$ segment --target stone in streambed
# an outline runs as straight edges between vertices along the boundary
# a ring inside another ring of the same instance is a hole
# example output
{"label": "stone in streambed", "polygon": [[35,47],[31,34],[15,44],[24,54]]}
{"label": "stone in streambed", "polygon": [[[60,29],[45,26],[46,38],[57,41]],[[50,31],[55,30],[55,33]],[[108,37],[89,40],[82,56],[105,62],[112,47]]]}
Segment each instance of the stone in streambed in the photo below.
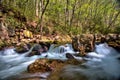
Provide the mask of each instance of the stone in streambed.
{"label": "stone in streambed", "polygon": [[57,65],[58,64],[62,63],[63,62],[59,60],[45,59],[37,59],[35,62],[29,65],[27,70],[29,70],[27,71],[32,73],[37,72],[48,72],[53,70]]}
{"label": "stone in streambed", "polygon": [[38,59],[33,63],[29,65],[27,70],[29,70],[27,71],[31,73],[40,72],[45,72],[54,71],[58,68],[59,69],[58,67],[63,67],[64,65],[73,64],[75,65],[83,63],[81,62],[83,61],[79,61],[75,59],[70,59],[65,61],[54,59],[47,59],[43,58],[45,59]]}
{"label": "stone in streambed", "polygon": [[[64,74],[64,67],[72,64],[73,65],[78,65],[82,63],[83,63],[83,61],[79,61],[75,59],[69,59],[67,60],[66,60],[62,66],[60,66],[58,65],[55,70],[51,72],[52,73],[48,76],[47,80],[78,80],[77,77],[73,77],[72,75],[66,76],[61,75]],[[80,80],[86,80],[84,76],[82,76],[81,79],[79,79]],[[67,73],[70,74],[75,74],[73,73]]]}
{"label": "stone in streambed", "polygon": [[94,47],[94,35],[90,34],[84,34],[77,36],[73,37],[72,42],[73,49],[76,51],[79,51],[81,55],[85,55],[87,51],[88,52],[89,52],[93,51]]}
{"label": "stone in streambed", "polygon": [[18,53],[23,53],[28,51],[31,47],[31,45],[29,44],[21,43],[20,45],[16,46],[16,50],[14,50]]}
{"label": "stone in streambed", "polygon": [[66,53],[66,57],[69,59],[74,59],[73,55],[69,53]]}

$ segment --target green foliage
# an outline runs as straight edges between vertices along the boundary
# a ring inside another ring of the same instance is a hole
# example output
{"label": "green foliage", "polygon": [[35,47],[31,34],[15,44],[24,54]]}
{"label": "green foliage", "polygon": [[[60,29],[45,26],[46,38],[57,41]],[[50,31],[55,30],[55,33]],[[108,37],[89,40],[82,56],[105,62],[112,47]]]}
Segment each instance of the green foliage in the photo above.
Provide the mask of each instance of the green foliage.
{"label": "green foliage", "polygon": [[[49,26],[50,26],[54,28],[53,30],[59,31],[60,33],[73,34],[90,33],[101,33],[106,34],[110,32],[114,32],[118,33],[119,28],[116,26],[119,26],[120,24],[120,11],[118,5],[115,1],[116,0],[50,0],[49,4],[46,10],[44,16],[44,18],[43,22],[46,24],[43,24],[44,28],[43,29],[43,33],[45,33],[49,32],[49,28],[46,27]],[[39,15],[41,14],[42,10],[43,7],[44,9],[44,6],[47,0],[43,0],[43,4],[42,8],[40,4],[42,0],[5,0],[1,3],[5,6],[12,9],[17,12],[17,11],[21,13],[20,14],[26,17],[28,21],[34,21],[36,17],[36,10],[39,9]],[[12,18],[8,18],[9,23],[14,26],[19,24]],[[36,7],[37,4],[39,4],[37,8]],[[36,5],[36,1],[38,1],[38,2]],[[38,30],[37,30],[35,31],[40,31]],[[47,20],[45,20],[46,19],[47,17]],[[39,18],[38,20],[40,20]]]}
{"label": "green foliage", "polygon": [[114,32],[118,34],[120,34],[120,26],[116,27]]}
{"label": "green foliage", "polygon": [[34,0],[21,0],[23,1],[19,0],[5,0],[1,3],[8,8],[13,9],[13,10],[18,12],[18,10],[21,14],[22,15],[26,16],[26,18],[31,20],[35,18],[35,7]]}
{"label": "green foliage", "polygon": [[6,22],[8,27],[12,27],[13,29],[18,28],[20,28],[24,26],[24,24],[18,21],[12,17],[8,16],[7,17],[5,21]]}
{"label": "green foliage", "polygon": [[72,27],[70,31],[71,31],[70,34],[77,35],[77,34],[81,34],[82,32],[81,28],[79,27]]}

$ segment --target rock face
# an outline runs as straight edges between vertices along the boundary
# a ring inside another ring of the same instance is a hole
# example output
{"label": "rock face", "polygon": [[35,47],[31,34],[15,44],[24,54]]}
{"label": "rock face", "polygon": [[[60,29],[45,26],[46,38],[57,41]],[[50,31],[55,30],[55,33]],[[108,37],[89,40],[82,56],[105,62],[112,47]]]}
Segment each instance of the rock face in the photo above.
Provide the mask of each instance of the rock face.
{"label": "rock face", "polygon": [[114,48],[119,51],[120,51],[120,35],[118,34],[110,34],[106,35],[98,34],[81,34],[83,35],[76,36],[72,38],[72,45],[74,49],[74,50],[79,51],[80,51],[80,54],[83,55],[87,52],[90,52],[94,50],[94,44],[96,43],[97,44],[106,42],[107,44],[108,42],[108,45]]}

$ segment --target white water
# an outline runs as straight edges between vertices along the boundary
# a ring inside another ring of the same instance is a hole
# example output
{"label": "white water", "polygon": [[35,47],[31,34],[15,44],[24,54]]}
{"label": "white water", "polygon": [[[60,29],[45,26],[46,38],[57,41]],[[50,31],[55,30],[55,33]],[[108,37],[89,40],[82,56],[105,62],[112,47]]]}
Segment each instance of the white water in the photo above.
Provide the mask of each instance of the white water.
{"label": "white water", "polygon": [[68,59],[66,57],[66,53],[75,54],[76,54],[78,53],[74,51],[71,44],[65,44],[67,45],[62,45],[58,47],[56,47],[53,45],[51,45],[50,50],[49,48],[48,52],[42,54],[41,57],[45,57],[53,59],[59,59],[63,60]]}
{"label": "white water", "polygon": [[2,79],[5,80],[10,77],[13,76],[18,75],[23,72],[26,71],[28,65],[34,62],[36,59],[41,58],[46,58],[59,59],[63,60],[67,59],[65,54],[68,53],[74,54],[76,52],[74,52],[72,47],[71,44],[65,44],[67,45],[63,45],[56,47],[53,45],[51,45],[50,50],[49,48],[48,52],[44,53],[41,54],[43,55],[36,55],[29,57],[26,56],[32,51],[32,50],[34,46],[27,52],[22,54],[17,54],[19,53],[15,52],[15,49],[7,49],[3,51],[0,52],[0,80]]}
{"label": "white water", "polygon": [[[88,80],[118,80],[118,79],[120,76],[120,61],[116,58],[120,57],[120,54],[115,50],[111,47],[109,47],[105,42],[104,44],[100,44],[95,46],[96,47],[94,52],[91,52],[87,54],[87,57],[78,57],[72,56],[75,58],[79,60],[84,59],[88,61],[82,64],[83,65],[73,66],[73,65],[65,67],[64,72],[61,76],[63,77],[70,76],[74,79],[71,80],[80,80],[81,75],[85,75],[84,76],[89,79],[85,79]],[[5,80],[10,77],[13,76],[19,75],[23,72],[26,71],[28,65],[34,62],[36,59],[41,58],[48,58],[57,59],[66,60],[66,53],[77,54],[77,52],[74,52],[73,48],[72,48],[71,44],[65,44],[67,45],[63,45],[56,47],[53,45],[52,44],[50,48],[47,53],[42,53],[42,55],[37,55],[29,57],[25,56],[27,55],[32,51],[32,47],[28,52],[22,54],[18,54],[18,53],[14,51],[16,49],[9,49],[0,52],[0,80]],[[36,74],[32,75],[27,75],[28,77],[32,76],[36,75]],[[46,76],[46,74],[41,74],[44,76]],[[39,75],[37,74],[38,77],[40,75],[41,77],[40,73]]]}
{"label": "white water", "polygon": [[61,75],[59,75],[65,78],[67,77],[68,80],[70,75],[71,76],[72,74],[72,79],[70,80],[82,80],[80,79],[84,77],[86,78],[82,79],[83,80],[119,80],[120,78],[120,62],[118,58],[119,56],[120,58],[120,53],[119,53],[116,51],[111,47],[110,47],[105,43],[103,44],[96,45],[96,47],[95,52],[92,52],[88,53],[86,58],[83,58],[87,60],[87,62],[86,62],[81,65],[76,66],[72,65],[65,67],[63,71],[64,73]]}

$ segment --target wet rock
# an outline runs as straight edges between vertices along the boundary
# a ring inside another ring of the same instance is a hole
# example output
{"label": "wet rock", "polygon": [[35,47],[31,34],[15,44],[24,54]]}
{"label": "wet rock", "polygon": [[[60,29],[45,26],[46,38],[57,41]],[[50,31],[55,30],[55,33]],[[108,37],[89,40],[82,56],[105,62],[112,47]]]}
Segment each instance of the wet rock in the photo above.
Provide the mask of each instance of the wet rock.
{"label": "wet rock", "polygon": [[[23,43],[21,43],[16,46],[16,50],[15,51],[19,53],[23,53],[29,51],[33,47],[32,51],[29,54],[28,56],[33,56],[33,55],[40,55],[41,53],[46,52],[48,51],[49,48],[49,45],[47,43],[40,43],[40,44],[31,43],[29,44],[29,43],[25,43],[23,42]],[[33,46],[34,46],[34,47]]]}
{"label": "wet rock", "polygon": [[74,49],[74,50],[79,51],[81,55],[83,55],[87,52],[90,52],[94,50],[94,44],[98,44],[106,42],[108,45],[114,48],[118,51],[120,51],[120,35],[118,34],[109,34],[105,35],[101,34],[93,34],[95,35],[91,34],[84,34],[80,35],[73,37],[72,41],[72,45]]}
{"label": "wet rock", "polygon": [[112,41],[108,42],[108,45],[112,47],[119,52],[120,52],[120,44],[118,43],[116,42],[118,41]]}
{"label": "wet rock", "polygon": [[23,53],[28,51],[31,47],[31,46],[32,45],[23,43],[18,45],[17,44],[15,51],[18,53]]}
{"label": "wet rock", "polygon": [[71,64],[77,65],[82,63],[84,61],[79,61],[75,59],[70,59],[65,61],[54,59],[47,59],[43,58],[45,59],[38,59],[33,63],[29,65],[27,70],[29,70],[27,71],[32,73],[39,72],[43,72],[56,71],[56,69],[59,69],[59,67],[62,67],[66,65]]}
{"label": "wet rock", "polygon": [[72,45],[74,49],[74,50],[79,51],[80,51],[81,54],[84,55],[86,51],[87,52],[93,51],[94,47],[94,35],[90,34],[84,34],[77,36],[73,37],[72,41]]}
{"label": "wet rock", "polygon": [[118,34],[109,34],[104,37],[104,38],[107,44],[115,49],[119,52],[120,52],[120,35]]}
{"label": "wet rock", "polygon": [[42,48],[42,46],[38,44],[33,48],[33,51],[37,51]]}
{"label": "wet rock", "polygon": [[33,72],[31,73],[38,72],[48,72],[53,70],[58,64],[63,63],[63,62],[59,60],[45,59],[39,59],[37,60],[33,63],[29,65],[27,70],[29,71],[27,72]]}
{"label": "wet rock", "polygon": [[36,45],[33,49],[33,51],[29,54],[32,55],[39,55],[44,52],[47,52],[50,46],[50,45],[51,44],[42,42],[38,44],[36,44]]}
{"label": "wet rock", "polygon": [[29,56],[37,55],[40,55],[43,51],[43,49],[41,45],[40,44],[36,44],[36,45],[33,49],[31,53],[30,52]]}
{"label": "wet rock", "polygon": [[[64,68],[65,67],[72,64],[73,65],[78,65],[84,62],[85,61],[79,61],[75,59],[70,59],[66,60],[62,66],[55,67],[57,68],[53,71],[52,72],[48,77],[47,80],[77,80],[79,79],[75,79],[72,75],[66,76],[62,76],[60,75],[64,74],[64,70],[63,72]],[[82,78],[78,80],[84,80],[86,79],[84,77],[80,77]],[[72,73],[67,73],[70,74]],[[76,73],[76,75],[77,75],[77,74]],[[85,79],[83,79],[83,78],[84,78]]]}
{"label": "wet rock", "polygon": [[66,53],[66,57],[69,59],[74,59],[73,55],[69,53]]}
{"label": "wet rock", "polygon": [[51,44],[49,43],[51,42],[41,42],[39,43],[43,49],[43,52],[47,52],[48,51]]}

